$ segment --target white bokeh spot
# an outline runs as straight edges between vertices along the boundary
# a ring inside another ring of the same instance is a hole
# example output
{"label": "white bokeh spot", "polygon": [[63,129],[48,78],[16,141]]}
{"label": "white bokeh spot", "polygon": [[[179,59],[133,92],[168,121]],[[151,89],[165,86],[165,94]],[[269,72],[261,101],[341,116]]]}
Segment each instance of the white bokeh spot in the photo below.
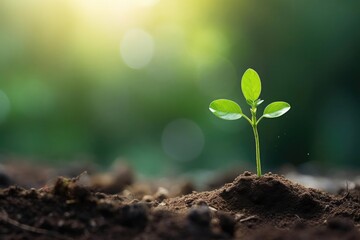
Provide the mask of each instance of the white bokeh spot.
{"label": "white bokeh spot", "polygon": [[126,65],[131,68],[136,69],[140,69],[148,65],[153,57],[154,53],[154,40],[150,34],[141,29],[132,29],[127,31],[124,36],[121,43],[120,50],[121,56]]}

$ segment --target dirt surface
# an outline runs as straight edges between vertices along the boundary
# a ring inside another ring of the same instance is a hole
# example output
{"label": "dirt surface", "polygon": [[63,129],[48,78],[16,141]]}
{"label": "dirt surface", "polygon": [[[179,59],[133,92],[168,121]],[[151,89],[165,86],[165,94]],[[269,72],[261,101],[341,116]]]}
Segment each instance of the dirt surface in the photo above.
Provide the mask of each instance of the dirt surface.
{"label": "dirt surface", "polygon": [[38,189],[24,189],[14,186],[0,190],[0,239],[105,239],[198,239],[323,239],[360,239],[360,188],[344,190],[337,195],[333,195],[313,189],[303,187],[275,174],[267,174],[260,178],[250,172],[245,172],[230,183],[211,191],[195,192],[183,196],[169,197],[171,193],[165,188],[160,188],[155,191],[147,191],[133,183],[118,194],[107,194],[98,192],[92,188],[83,184],[82,176],[70,179],[60,177],[53,185]]}

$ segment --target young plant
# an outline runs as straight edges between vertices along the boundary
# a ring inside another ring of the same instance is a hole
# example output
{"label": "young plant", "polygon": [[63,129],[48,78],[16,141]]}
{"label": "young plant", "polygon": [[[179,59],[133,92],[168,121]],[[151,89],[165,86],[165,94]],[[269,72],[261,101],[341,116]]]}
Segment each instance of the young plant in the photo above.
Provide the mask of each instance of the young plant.
{"label": "young plant", "polygon": [[261,91],[261,83],[260,78],[256,71],[250,68],[245,71],[242,77],[241,84],[242,92],[246,100],[247,104],[251,107],[250,109],[251,117],[247,117],[242,111],[239,105],[233,101],[225,99],[221,99],[215,100],[211,102],[209,108],[212,113],[216,116],[222,119],[227,120],[235,120],[239,119],[243,117],[249,122],[253,130],[255,140],[256,154],[256,160],[257,174],[259,177],[263,174],[261,172],[260,151],[259,136],[257,127],[260,122],[263,118],[276,118],[281,116],[291,109],[288,103],[282,101],[278,101],[271,103],[265,108],[262,116],[258,120],[256,115],[257,113],[257,108],[264,100],[259,98]]}

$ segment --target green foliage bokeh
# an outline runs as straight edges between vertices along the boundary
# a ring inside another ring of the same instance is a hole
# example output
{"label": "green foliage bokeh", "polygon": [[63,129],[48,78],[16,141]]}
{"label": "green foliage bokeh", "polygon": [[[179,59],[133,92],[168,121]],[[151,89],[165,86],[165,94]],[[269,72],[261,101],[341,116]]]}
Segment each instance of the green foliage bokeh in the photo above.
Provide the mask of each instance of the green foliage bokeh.
{"label": "green foliage bokeh", "polygon": [[[292,104],[292,111],[281,120],[264,122],[260,127],[263,158],[266,166],[279,166],[286,163],[300,164],[310,162],[332,166],[360,166],[358,142],[360,116],[359,112],[360,46],[360,3],[356,1],[290,1],[286,0],[268,1],[227,1],[211,0],[193,1],[187,0],[159,1],[152,6],[128,6],[127,1],[97,3],[93,1],[15,1],[5,0],[0,2],[0,149],[2,155],[15,154],[53,160],[70,161],[85,156],[105,165],[120,157],[145,173],[156,175],[166,172],[200,169],[215,169],[235,164],[253,166],[253,146],[251,131],[235,122],[224,123],[212,117],[208,110],[208,102],[219,97],[240,100],[240,78],[245,69],[251,67],[257,70],[263,81],[262,98],[267,100],[264,105],[279,99],[285,99]],[[167,125],[177,119],[189,119],[200,129],[204,139],[202,151],[190,160],[176,161],[164,151],[161,139]],[[127,63],[121,56],[132,50],[121,44],[128,30],[139,29],[145,41],[149,35],[153,41],[153,53],[141,43],[138,51],[134,50]],[[129,66],[139,59],[144,61],[144,66],[137,68]],[[148,63],[140,57],[147,52],[152,55]],[[243,112],[249,108],[242,105]]]}

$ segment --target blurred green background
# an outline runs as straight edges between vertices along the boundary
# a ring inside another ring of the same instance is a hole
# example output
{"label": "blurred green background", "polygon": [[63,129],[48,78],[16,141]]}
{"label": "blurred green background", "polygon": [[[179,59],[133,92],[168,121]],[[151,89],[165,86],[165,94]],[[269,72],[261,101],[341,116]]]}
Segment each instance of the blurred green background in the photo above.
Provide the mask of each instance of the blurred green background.
{"label": "blurred green background", "polygon": [[85,159],[107,167],[116,159],[123,159],[143,174],[157,176],[188,171],[219,169],[239,166],[255,171],[255,148],[251,129],[245,121],[223,121],[214,117],[208,109],[209,102],[218,98],[235,99],[243,109],[247,108],[240,89],[240,79],[246,69],[252,66],[259,74],[263,83],[262,97],[265,101],[264,105],[276,100],[285,100],[293,106],[290,112],[282,118],[263,121],[259,128],[264,172],[290,163],[299,166],[310,164],[329,167],[359,167],[360,100],[360,2],[355,0],[343,1],[277,0],[273,1],[243,0],[197,0],[64,0],[60,1],[32,0],[24,1],[0,0],[0,146],[1,160],[13,155],[44,161],[56,161],[62,164]]}

